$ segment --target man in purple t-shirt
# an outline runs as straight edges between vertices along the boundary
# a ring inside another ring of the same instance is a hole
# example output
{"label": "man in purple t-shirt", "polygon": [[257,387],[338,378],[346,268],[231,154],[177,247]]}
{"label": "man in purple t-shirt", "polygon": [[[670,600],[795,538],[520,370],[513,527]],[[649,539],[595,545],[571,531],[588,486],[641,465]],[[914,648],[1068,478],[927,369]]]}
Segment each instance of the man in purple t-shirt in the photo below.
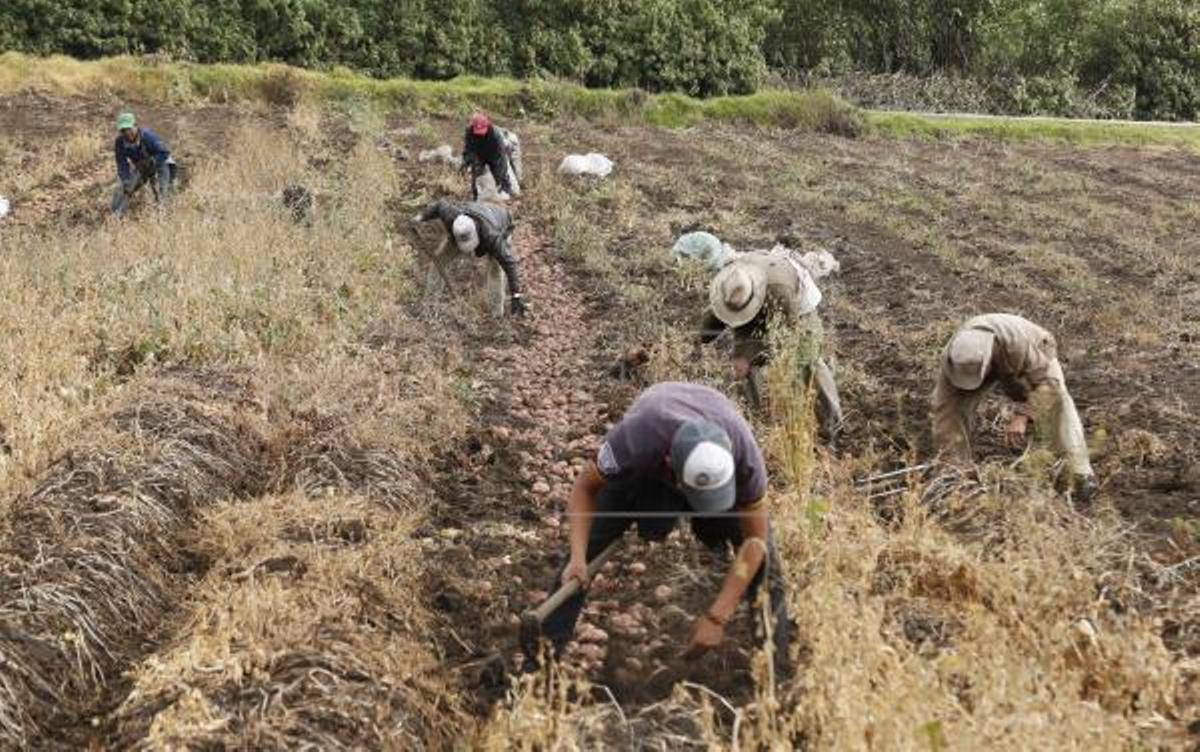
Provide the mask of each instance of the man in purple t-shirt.
{"label": "man in purple t-shirt", "polygon": [[[765,575],[768,586],[777,657],[786,661],[790,625],[784,600],[784,583],[764,501],[768,486],[764,459],[748,423],[726,397],[709,387],[686,383],[660,383],[643,392],[607,436],[596,458],[578,476],[568,502],[570,558],[560,577],[564,583],[576,578],[586,587],[586,564],[635,523],[644,540],[663,540],[681,515],[688,517],[694,535],[708,547],[719,550],[731,543],[739,552],[711,606],[692,626],[687,655],[694,657],[720,645],[726,624],[743,598],[753,599]],[[581,592],[547,617],[542,631],[560,652],[572,636],[585,597]]]}

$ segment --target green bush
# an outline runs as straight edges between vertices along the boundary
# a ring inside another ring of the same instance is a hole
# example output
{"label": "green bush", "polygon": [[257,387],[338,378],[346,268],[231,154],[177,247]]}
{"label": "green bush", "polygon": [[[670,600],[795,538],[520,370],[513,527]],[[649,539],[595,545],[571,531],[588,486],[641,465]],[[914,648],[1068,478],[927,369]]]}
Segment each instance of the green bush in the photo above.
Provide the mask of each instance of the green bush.
{"label": "green bush", "polygon": [[46,54],[60,52],[81,58],[160,51],[197,62],[248,62],[275,61],[317,68],[343,64],[376,76],[446,79],[465,74],[488,76],[555,77],[601,86],[630,86],[705,95],[754,91],[765,73],[762,45],[771,0],[521,0],[500,4],[485,0],[57,0],[8,0],[0,5],[0,49]]}
{"label": "green bush", "polygon": [[912,77],[943,81],[964,77],[974,83],[958,88],[987,90],[992,107],[1008,113],[1096,114],[1194,120],[1200,107],[1200,2],[1196,0],[510,0],[500,3],[489,0],[5,0],[0,3],[0,50],[67,54],[79,58],[157,52],[200,62],[283,62],[315,69],[344,65],[372,76],[444,80],[463,75],[561,79],[596,87],[620,87],[708,96],[752,92],[762,84],[769,67],[787,77],[811,80],[842,76],[897,76],[899,100]]}
{"label": "green bush", "polygon": [[1200,118],[1200,6],[1193,0],[1128,0],[1113,4],[1100,14],[1092,31],[1090,47],[1080,69],[1084,80],[1095,83],[1104,82],[1131,88],[1134,92],[1136,117],[1147,119],[1174,119],[1195,120]]}

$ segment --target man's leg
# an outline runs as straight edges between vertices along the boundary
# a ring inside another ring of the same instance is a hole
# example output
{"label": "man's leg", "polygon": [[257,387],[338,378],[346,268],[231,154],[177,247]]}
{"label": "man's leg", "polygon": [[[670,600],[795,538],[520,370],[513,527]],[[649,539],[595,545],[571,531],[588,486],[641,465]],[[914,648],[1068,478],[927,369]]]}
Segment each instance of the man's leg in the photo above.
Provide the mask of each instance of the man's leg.
{"label": "man's leg", "polygon": [[126,192],[126,187],[124,182],[118,181],[113,191],[111,202],[111,211],[114,216],[122,216],[128,208],[129,198]]}
{"label": "man's leg", "polygon": [[832,371],[824,359],[820,358],[812,365],[812,378],[817,390],[816,410],[823,428],[830,439],[835,436],[843,421],[843,415],[837,385]]}
{"label": "man's leg", "polygon": [[111,209],[114,215],[121,216],[127,211],[131,198],[141,186],[141,181],[136,173],[125,181],[118,180],[112,196]]}
{"label": "man's leg", "polygon": [[523,180],[523,167],[521,146],[519,137],[515,133],[505,131],[505,137],[509,159],[513,173],[517,181]]}
{"label": "man's leg", "polygon": [[833,373],[824,358],[824,333],[823,324],[818,314],[814,311],[801,317],[795,326],[796,352],[799,379],[804,393],[813,385],[816,389],[815,409],[822,428],[831,440],[843,420],[840,398]]}
{"label": "man's leg", "polygon": [[505,313],[505,304],[508,298],[507,292],[507,279],[498,261],[490,255],[487,259],[487,281],[486,286],[487,304],[489,312],[496,317],[502,317]]}
{"label": "man's leg", "polygon": [[762,411],[765,407],[765,400],[767,380],[765,366],[751,366],[746,369],[746,374],[742,382],[743,393],[751,410],[757,412]]}
{"label": "man's leg", "polygon": [[1030,403],[1039,413],[1039,423],[1045,421],[1048,432],[1052,437],[1052,443],[1056,451],[1065,456],[1075,478],[1094,477],[1094,471],[1091,464],[1084,430],[1072,397],[1067,390],[1061,367],[1056,361],[1050,369],[1051,382],[1039,385],[1030,397]]}
{"label": "man's leg", "polygon": [[944,374],[939,374],[932,398],[931,416],[934,452],[945,453],[947,459],[969,462],[972,457],[972,436],[975,411],[988,389],[981,388],[971,392],[960,390],[953,386]]}
{"label": "man's leg", "polygon": [[744,396],[751,410],[758,411],[765,408],[767,395],[767,381],[765,368],[768,352],[767,344],[756,337],[735,334],[732,365],[735,378],[740,380]]}
{"label": "man's leg", "polygon": [[171,168],[169,163],[165,162],[157,165],[156,172],[158,202],[164,206],[171,201],[172,195]]}
{"label": "man's leg", "polygon": [[[633,518],[621,513],[631,507],[630,498],[635,492],[636,481],[617,481],[608,483],[601,489],[597,501],[596,515],[593,519],[589,534],[587,556],[589,562],[602,552],[610,543],[620,537],[633,523]],[[567,600],[557,609],[547,616],[542,625],[542,634],[552,643],[556,655],[561,653],[574,634],[575,626],[586,599],[586,594],[582,591]],[[562,584],[562,575],[565,565],[550,584],[548,591],[554,593]],[[567,524],[575,524],[569,520]]]}
{"label": "man's leg", "polygon": [[512,195],[512,187],[509,182],[508,175],[508,161],[506,155],[499,155],[495,159],[488,163],[488,168],[496,185],[497,191]]}

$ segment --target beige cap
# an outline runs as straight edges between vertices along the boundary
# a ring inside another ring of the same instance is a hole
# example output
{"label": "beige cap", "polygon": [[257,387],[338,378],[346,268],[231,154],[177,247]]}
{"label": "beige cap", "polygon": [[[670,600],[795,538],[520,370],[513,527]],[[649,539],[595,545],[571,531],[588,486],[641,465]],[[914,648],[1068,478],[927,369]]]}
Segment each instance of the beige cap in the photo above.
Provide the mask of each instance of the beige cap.
{"label": "beige cap", "polygon": [[947,347],[944,365],[944,370],[951,383],[958,389],[970,391],[980,388],[985,381],[992,358],[995,336],[992,332],[979,329],[962,329],[954,336]]}

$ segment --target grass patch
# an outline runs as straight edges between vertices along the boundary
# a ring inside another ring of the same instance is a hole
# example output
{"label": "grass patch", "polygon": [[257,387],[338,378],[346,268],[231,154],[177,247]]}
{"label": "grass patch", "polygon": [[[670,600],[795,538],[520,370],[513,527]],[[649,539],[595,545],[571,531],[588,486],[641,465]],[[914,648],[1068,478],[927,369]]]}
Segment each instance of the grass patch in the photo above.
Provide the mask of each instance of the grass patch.
{"label": "grass patch", "polygon": [[616,90],[592,89],[561,81],[522,81],[500,78],[461,77],[448,81],[378,80],[339,67],[330,72],[317,72],[275,64],[249,65],[159,63],[126,56],[84,62],[64,56],[41,58],[11,52],[0,55],[0,95],[36,90],[69,95],[100,91],[135,99],[220,102],[245,101],[291,106],[307,98],[327,103],[367,102],[387,106],[402,106],[419,114],[442,116],[462,115],[480,107],[501,115],[547,120],[566,116],[608,123],[644,123],[677,129],[711,121],[851,133],[857,132],[860,121],[854,108],[825,91],[800,92],[767,91],[756,94],[701,100],[677,94],[652,95],[637,89]]}
{"label": "grass patch", "polygon": [[919,114],[873,111],[865,114],[866,123],[871,131],[885,135],[904,137],[945,138],[977,136],[1016,141],[1051,140],[1074,144],[1112,144],[1174,146],[1200,152],[1200,126],[1150,124],[1120,121],[1107,122],[977,116],[939,116]]}

